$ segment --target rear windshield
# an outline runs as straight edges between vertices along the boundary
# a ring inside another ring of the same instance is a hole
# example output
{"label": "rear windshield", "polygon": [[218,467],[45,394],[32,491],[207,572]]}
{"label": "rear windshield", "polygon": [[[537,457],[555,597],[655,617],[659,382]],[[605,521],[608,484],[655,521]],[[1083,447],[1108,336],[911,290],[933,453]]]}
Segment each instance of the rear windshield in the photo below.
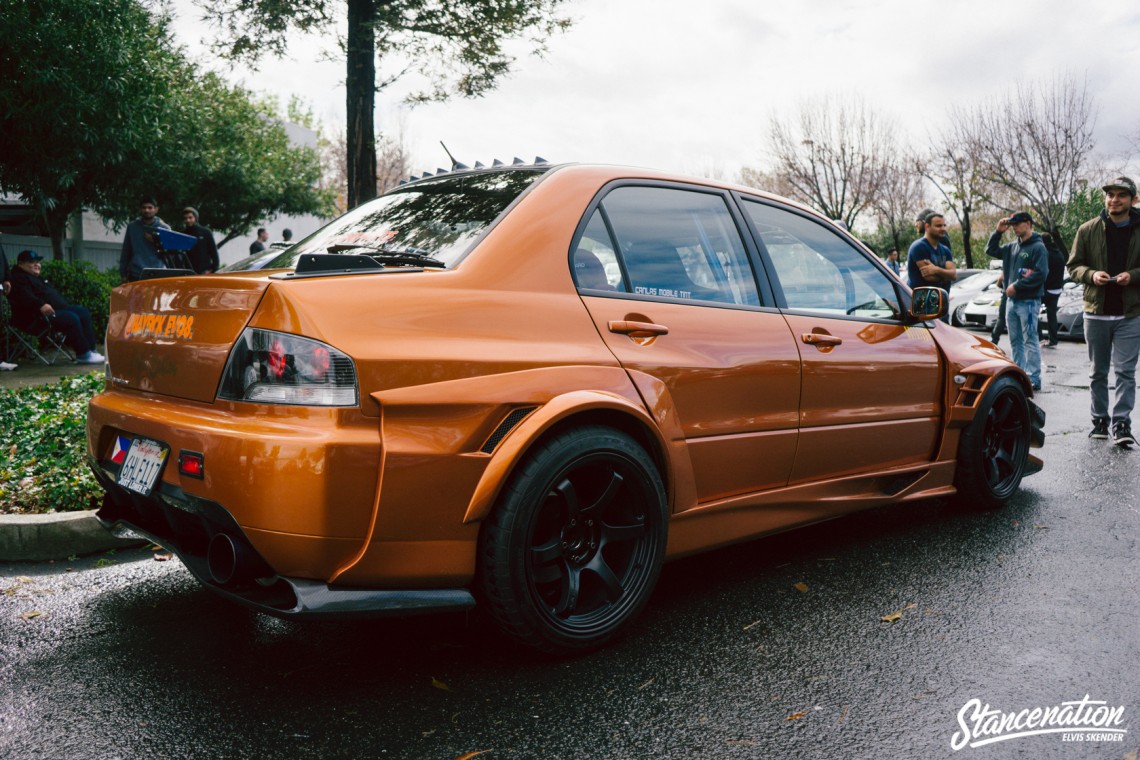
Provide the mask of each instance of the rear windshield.
{"label": "rear windshield", "polygon": [[347,213],[290,248],[268,264],[265,268],[292,268],[302,254],[321,253],[368,253],[370,248],[393,252],[408,252],[431,257],[451,267],[462,257],[479,236],[515,199],[544,173],[545,169],[480,172],[452,175],[394,190]]}

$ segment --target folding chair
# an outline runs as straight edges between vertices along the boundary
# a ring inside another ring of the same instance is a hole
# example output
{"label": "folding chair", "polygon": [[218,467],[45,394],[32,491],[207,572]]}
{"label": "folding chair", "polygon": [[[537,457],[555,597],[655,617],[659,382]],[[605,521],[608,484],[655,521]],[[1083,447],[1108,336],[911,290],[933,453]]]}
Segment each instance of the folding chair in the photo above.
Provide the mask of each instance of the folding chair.
{"label": "folding chair", "polygon": [[0,299],[0,317],[3,321],[5,354],[8,361],[23,359],[31,361],[37,360],[51,367],[63,356],[69,361],[74,361],[74,357],[66,347],[63,334],[52,329],[50,322],[38,332],[19,328],[12,324],[10,306],[6,296]]}

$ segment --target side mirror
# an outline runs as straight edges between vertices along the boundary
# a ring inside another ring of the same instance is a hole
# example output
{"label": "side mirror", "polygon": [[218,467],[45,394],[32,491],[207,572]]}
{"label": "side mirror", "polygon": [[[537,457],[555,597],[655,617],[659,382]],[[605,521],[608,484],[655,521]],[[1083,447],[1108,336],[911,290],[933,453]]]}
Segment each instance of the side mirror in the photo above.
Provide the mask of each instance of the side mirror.
{"label": "side mirror", "polygon": [[946,292],[936,287],[923,286],[916,288],[913,292],[909,310],[909,314],[915,321],[926,321],[940,318],[947,313],[948,305]]}

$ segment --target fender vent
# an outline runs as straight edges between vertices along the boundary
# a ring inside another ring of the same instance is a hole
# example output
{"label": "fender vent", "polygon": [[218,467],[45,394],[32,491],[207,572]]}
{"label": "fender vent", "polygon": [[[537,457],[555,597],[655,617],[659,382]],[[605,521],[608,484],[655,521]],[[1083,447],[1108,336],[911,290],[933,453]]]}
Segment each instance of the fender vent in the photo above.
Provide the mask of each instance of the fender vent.
{"label": "fender vent", "polygon": [[527,407],[513,410],[504,418],[480,449],[482,453],[490,454],[509,433],[515,427],[526,417],[535,410],[536,407]]}

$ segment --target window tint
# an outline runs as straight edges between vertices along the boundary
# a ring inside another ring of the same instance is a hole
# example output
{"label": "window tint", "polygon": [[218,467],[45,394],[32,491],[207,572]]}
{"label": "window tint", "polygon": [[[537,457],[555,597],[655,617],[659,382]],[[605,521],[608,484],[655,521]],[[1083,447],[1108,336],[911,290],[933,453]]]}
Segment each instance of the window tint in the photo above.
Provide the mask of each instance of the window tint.
{"label": "window tint", "polygon": [[[606,196],[600,207],[607,217],[616,238],[616,247],[625,271],[630,293],[684,300],[694,300],[747,305],[759,305],[754,277],[741,238],[723,197],[719,195],[667,188],[626,186],[615,189]],[[597,213],[587,229],[587,234],[600,220]]]}
{"label": "window tint", "polygon": [[897,319],[901,317],[897,294],[888,276],[874,265],[858,250],[832,230],[797,214],[753,201],[745,201],[744,205],[775,268],[775,272],[789,309],[873,318]]}
{"label": "window tint", "polygon": [[578,287],[582,289],[627,292],[616,254],[612,246],[612,242],[600,212],[595,211],[576,247],[572,260],[574,278]]}
{"label": "window tint", "polygon": [[458,260],[485,229],[507,206],[543,174],[538,170],[462,173],[424,182],[418,182],[388,193],[351,211],[285,251],[268,266],[292,268],[303,253],[325,253],[333,246],[352,253],[354,245],[366,253],[368,248],[422,252],[451,266]]}

